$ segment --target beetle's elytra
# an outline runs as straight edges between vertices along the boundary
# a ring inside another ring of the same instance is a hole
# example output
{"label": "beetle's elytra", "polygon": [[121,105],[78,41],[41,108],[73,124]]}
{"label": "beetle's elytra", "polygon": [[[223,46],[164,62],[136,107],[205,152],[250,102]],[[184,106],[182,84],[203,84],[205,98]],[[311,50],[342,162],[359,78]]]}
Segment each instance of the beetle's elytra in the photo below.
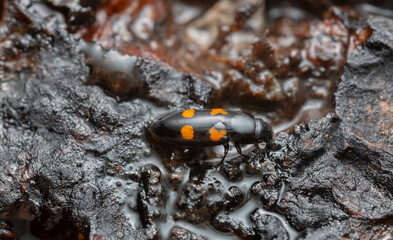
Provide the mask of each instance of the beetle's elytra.
{"label": "beetle's elytra", "polygon": [[154,137],[168,144],[185,147],[225,145],[225,156],[228,151],[228,143],[232,141],[241,155],[241,150],[239,144],[250,144],[262,142],[269,142],[273,136],[273,131],[271,127],[260,118],[256,118],[247,113],[238,111],[226,110],[219,108],[213,109],[204,109],[200,110],[190,109],[181,112],[177,112],[161,117],[150,126],[149,130]]}

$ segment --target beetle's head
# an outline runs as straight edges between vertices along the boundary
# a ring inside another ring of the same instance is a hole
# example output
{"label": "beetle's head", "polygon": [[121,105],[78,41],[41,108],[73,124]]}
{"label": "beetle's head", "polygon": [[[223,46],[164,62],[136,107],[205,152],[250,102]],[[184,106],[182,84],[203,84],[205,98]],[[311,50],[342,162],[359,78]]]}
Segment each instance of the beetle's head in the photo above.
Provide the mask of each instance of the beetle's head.
{"label": "beetle's head", "polygon": [[255,138],[260,142],[262,141],[269,142],[272,140],[274,132],[273,131],[273,130],[266,122],[259,118],[256,118],[255,121],[256,125],[255,132]]}

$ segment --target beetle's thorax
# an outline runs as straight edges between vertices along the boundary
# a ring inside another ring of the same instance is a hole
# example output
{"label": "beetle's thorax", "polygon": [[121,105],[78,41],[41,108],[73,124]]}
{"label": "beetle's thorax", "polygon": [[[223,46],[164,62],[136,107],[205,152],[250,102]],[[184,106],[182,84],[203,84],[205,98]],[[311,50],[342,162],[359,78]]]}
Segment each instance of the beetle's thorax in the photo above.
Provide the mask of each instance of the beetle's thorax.
{"label": "beetle's thorax", "polygon": [[272,128],[261,119],[259,118],[255,118],[255,139],[259,141],[264,141],[269,142],[272,138],[274,133],[273,132]]}

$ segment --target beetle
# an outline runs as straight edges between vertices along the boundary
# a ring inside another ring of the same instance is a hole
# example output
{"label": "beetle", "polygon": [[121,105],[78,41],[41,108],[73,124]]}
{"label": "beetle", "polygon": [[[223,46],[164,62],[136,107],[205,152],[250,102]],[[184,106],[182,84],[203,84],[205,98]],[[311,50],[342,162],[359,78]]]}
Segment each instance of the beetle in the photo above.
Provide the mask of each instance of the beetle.
{"label": "beetle", "polygon": [[151,124],[148,129],[154,138],[170,145],[184,147],[214,146],[219,145],[223,145],[225,149],[221,163],[224,160],[229,150],[229,142],[233,142],[238,153],[242,155],[240,144],[256,144],[262,142],[270,142],[273,136],[273,130],[263,119],[256,118],[249,114],[241,111],[225,110],[221,108],[216,108],[212,109],[203,109],[199,110],[193,109],[189,109],[179,112],[175,112],[161,117]]}

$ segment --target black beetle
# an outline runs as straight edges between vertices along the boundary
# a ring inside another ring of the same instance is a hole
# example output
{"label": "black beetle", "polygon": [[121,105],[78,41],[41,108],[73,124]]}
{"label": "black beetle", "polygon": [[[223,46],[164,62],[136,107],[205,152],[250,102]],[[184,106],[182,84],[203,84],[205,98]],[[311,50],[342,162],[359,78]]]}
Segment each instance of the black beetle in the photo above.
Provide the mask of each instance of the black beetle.
{"label": "black beetle", "polygon": [[214,109],[204,109],[200,110],[190,109],[180,112],[176,112],[162,117],[149,126],[149,131],[153,137],[165,143],[176,146],[185,147],[207,146],[224,145],[225,150],[222,162],[225,158],[229,149],[229,141],[233,142],[239,154],[242,155],[241,151],[240,144],[256,144],[262,142],[270,142],[273,136],[273,131],[271,127],[260,118],[256,118],[249,114],[244,112],[216,108]]}

